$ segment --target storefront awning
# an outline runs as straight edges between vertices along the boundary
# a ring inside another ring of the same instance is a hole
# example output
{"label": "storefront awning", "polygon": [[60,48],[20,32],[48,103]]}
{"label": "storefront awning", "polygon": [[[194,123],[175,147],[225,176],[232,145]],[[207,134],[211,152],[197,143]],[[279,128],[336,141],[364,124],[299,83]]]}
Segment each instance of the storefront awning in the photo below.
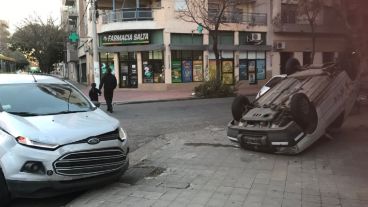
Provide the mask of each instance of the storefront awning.
{"label": "storefront awning", "polygon": [[107,52],[111,53],[116,52],[126,52],[149,51],[160,50],[164,50],[165,48],[164,44],[151,44],[147,45],[141,45],[123,46],[103,46],[98,48],[98,51],[101,52]]}
{"label": "storefront awning", "polygon": [[239,45],[238,48],[239,51],[268,51],[272,50],[272,46],[270,45]]}
{"label": "storefront awning", "polygon": [[173,50],[197,50],[201,51],[206,50],[208,49],[208,45],[170,45],[170,49]]}

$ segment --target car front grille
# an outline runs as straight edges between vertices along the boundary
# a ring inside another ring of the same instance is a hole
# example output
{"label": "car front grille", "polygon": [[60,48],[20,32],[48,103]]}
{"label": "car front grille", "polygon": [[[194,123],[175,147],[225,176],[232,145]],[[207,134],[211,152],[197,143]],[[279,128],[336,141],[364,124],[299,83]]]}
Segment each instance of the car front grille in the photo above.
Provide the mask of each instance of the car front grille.
{"label": "car front grille", "polygon": [[88,151],[82,151],[69,153],[64,155],[54,162],[53,166],[56,173],[60,175],[74,176],[105,173],[115,171],[121,169],[126,162],[127,156],[121,149],[115,148],[111,148],[107,149],[103,149]]}

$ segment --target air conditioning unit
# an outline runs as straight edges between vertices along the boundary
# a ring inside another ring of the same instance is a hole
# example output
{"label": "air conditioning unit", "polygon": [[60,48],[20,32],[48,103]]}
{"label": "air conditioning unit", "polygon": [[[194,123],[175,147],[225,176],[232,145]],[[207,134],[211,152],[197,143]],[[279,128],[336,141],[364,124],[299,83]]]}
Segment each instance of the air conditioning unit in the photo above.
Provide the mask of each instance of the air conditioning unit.
{"label": "air conditioning unit", "polygon": [[275,45],[275,49],[285,49],[286,47],[286,43],[282,41],[278,41],[280,42],[276,42]]}
{"label": "air conditioning unit", "polygon": [[262,40],[261,33],[250,33],[250,34],[248,38],[248,42],[257,42]]}

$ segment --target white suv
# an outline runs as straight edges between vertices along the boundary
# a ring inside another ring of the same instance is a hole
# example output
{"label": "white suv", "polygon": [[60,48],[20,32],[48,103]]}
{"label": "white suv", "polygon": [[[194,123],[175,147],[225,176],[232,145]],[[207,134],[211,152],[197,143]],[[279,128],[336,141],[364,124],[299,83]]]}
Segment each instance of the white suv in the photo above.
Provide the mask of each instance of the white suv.
{"label": "white suv", "polygon": [[127,135],[117,119],[111,117],[97,107],[90,101],[76,88],[71,84],[58,78],[42,75],[12,74],[0,74],[0,206],[8,205],[11,197],[42,197],[84,189],[92,185],[96,185],[118,179],[129,166]]}

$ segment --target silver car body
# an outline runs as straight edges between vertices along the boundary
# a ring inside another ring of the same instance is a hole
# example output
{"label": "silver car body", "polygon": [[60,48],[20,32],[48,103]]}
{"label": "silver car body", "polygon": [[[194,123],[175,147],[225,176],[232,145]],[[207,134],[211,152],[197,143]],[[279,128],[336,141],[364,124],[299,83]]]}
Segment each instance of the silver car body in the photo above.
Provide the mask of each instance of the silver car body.
{"label": "silver car body", "polygon": [[[81,112],[51,115],[21,116],[9,113],[5,110],[0,112],[0,167],[3,173],[10,192],[13,196],[40,196],[57,194],[63,191],[69,192],[75,190],[82,189],[98,183],[103,183],[110,178],[115,178],[119,176],[128,168],[129,162],[128,154],[129,150],[125,131],[121,128],[118,120],[108,115],[100,109],[96,107],[76,88],[63,80],[54,77],[38,75],[8,75],[0,74],[0,86],[7,84],[26,84],[30,83],[41,84],[65,84],[77,91],[89,102],[93,109],[85,112]],[[28,173],[21,169],[30,161],[43,163],[46,174]],[[16,137],[28,137],[37,147],[28,146],[18,143]],[[56,146],[55,149],[43,149],[42,145],[49,146]],[[10,106],[2,105],[3,110]],[[122,133],[125,137],[120,139]]]}
{"label": "silver car body", "polygon": [[[325,134],[327,129],[342,114],[345,118],[353,108],[358,92],[360,82],[352,80],[344,70],[331,70],[331,68],[318,68],[298,72],[283,78],[272,88],[267,87],[260,93],[258,98],[253,102],[254,107],[245,113],[243,117],[239,122],[231,121],[228,126],[227,137],[232,141],[238,142],[244,139],[248,139],[247,143],[250,149],[259,150],[267,149],[275,153],[296,154],[304,150]],[[284,125],[280,126],[277,122],[281,117],[289,115],[291,97],[297,93],[302,93],[306,95],[315,108],[317,113],[317,125],[315,129],[312,133],[307,133],[300,128],[292,118]]]}

